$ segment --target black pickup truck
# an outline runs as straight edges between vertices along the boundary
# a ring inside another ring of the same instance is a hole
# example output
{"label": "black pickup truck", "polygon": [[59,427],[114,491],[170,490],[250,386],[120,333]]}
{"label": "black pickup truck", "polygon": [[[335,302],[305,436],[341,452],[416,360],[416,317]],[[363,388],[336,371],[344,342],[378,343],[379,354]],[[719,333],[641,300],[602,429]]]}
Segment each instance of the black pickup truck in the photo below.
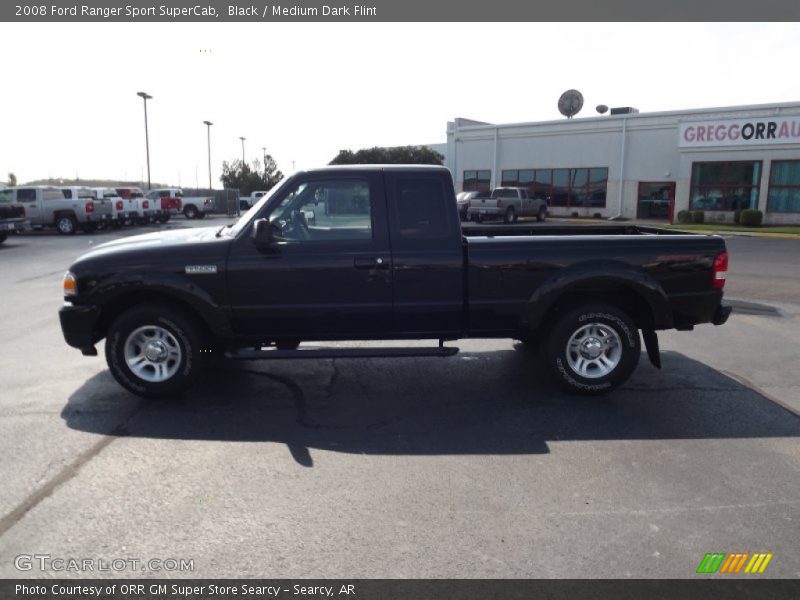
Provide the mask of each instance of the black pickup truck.
{"label": "black pickup truck", "polygon": [[[64,278],[65,301],[59,315],[65,340],[88,355],[96,355],[95,343],[106,337],[106,360],[116,380],[130,391],[146,397],[168,396],[186,390],[200,373],[204,359],[215,354],[244,359],[386,356],[450,356],[458,351],[444,342],[461,338],[513,338],[537,344],[555,376],[569,391],[586,394],[604,393],[623,383],[633,373],[641,354],[639,329],[652,362],[660,367],[656,330],[675,328],[688,330],[701,323],[724,324],[731,310],[721,304],[728,260],[723,238],[626,225],[567,227],[529,225],[461,228],[450,171],[442,167],[363,166],[329,167],[295,174],[277,186],[238,221],[220,228],[201,228],[140,235],[104,244],[76,260]],[[362,347],[310,346],[308,341],[437,339],[430,347]]]}
{"label": "black pickup truck", "polygon": [[0,245],[7,240],[9,233],[23,231],[28,228],[29,223],[25,216],[25,209],[22,204],[14,203],[12,197],[10,190],[0,190]]}

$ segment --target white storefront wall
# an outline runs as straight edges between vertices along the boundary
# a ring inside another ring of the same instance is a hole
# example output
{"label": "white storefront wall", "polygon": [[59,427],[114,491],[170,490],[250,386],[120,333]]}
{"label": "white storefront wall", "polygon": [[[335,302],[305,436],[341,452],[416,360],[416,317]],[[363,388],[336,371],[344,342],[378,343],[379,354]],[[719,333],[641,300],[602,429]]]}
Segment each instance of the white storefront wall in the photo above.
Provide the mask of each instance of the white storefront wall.
{"label": "white storefront wall", "polygon": [[[736,161],[762,161],[758,208],[765,212],[765,223],[800,223],[800,213],[777,213],[766,210],[771,160],[788,159],[800,160],[800,103],[660,113],[645,113],[531,123],[495,125],[459,120],[448,123],[446,163],[454,175],[457,190],[463,189],[464,170],[491,170],[491,187],[500,186],[502,170],[521,169],[608,167],[606,207],[551,207],[551,215],[564,216],[576,213],[582,216],[600,215],[610,217],[620,214],[627,218],[636,218],[639,182],[673,182],[676,187],[674,213],[689,208],[690,183],[693,162]],[[710,211],[705,212],[707,220],[733,220],[733,211]],[[620,183],[622,192],[620,211]]]}

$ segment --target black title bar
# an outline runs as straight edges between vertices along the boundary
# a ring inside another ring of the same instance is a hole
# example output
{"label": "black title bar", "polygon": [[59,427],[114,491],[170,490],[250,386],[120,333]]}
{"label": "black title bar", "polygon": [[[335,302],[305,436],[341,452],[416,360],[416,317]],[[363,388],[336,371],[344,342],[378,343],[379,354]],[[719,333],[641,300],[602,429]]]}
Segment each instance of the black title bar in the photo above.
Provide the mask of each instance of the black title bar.
{"label": "black title bar", "polygon": [[677,580],[388,580],[297,580],[277,579],[271,580],[235,579],[207,580],[202,579],[88,580],[75,579],[17,580],[0,580],[0,598],[22,600],[191,600],[209,599],[232,600],[323,600],[329,598],[340,600],[558,600],[596,600],[610,598],[617,600],[684,600],[793,599],[800,597],[800,580],[755,579],[749,576],[744,578]]}

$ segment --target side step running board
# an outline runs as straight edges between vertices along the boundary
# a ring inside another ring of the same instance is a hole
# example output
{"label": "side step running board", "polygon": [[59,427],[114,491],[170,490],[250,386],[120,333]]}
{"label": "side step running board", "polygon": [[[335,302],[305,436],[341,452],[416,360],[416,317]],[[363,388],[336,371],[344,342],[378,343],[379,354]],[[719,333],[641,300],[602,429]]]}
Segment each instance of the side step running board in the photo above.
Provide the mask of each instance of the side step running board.
{"label": "side step running board", "polygon": [[400,357],[447,357],[455,355],[460,351],[457,347],[396,347],[346,348],[327,347],[323,348],[301,348],[294,350],[281,350],[269,348],[262,350],[245,350],[225,353],[227,358],[239,360],[256,360],[342,358],[377,358]]}

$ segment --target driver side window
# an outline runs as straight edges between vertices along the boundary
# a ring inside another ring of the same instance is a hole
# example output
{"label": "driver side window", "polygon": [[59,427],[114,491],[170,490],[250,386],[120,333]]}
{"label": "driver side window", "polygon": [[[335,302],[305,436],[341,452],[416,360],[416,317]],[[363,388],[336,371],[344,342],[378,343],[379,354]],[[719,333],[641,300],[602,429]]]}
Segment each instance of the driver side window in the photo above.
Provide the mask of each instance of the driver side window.
{"label": "driver side window", "polygon": [[373,235],[372,220],[372,209],[369,185],[366,180],[356,179],[336,179],[302,182],[290,191],[274,211],[270,219],[275,231],[276,238],[280,241],[289,242],[316,241],[341,241],[371,240]]}

